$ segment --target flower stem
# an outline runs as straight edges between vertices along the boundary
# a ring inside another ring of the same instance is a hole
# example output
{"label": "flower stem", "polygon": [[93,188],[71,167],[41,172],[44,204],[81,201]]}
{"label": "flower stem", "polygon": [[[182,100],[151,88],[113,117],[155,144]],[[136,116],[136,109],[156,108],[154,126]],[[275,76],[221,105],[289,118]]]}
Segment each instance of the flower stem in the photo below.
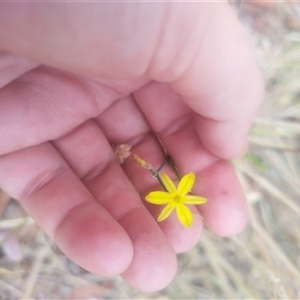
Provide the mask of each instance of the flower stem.
{"label": "flower stem", "polygon": [[138,155],[134,154],[134,158],[136,162],[138,162],[140,166],[141,166],[145,169],[146,169],[151,173],[153,178],[156,178],[164,190],[167,191],[167,190],[161,179],[159,175],[159,170],[162,168],[167,161],[165,159],[165,161],[162,166],[158,169],[158,171],[154,171],[153,167],[145,161],[141,159]]}
{"label": "flower stem", "polygon": [[168,155],[167,157],[168,163],[171,167],[180,181],[181,177],[182,179],[182,177],[175,163],[172,158]]}

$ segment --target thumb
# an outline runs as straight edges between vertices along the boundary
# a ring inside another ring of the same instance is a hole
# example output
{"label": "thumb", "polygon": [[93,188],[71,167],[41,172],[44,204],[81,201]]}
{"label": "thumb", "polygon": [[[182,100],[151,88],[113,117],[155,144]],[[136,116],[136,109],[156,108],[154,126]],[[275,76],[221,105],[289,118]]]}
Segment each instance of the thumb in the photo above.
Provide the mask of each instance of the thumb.
{"label": "thumb", "polygon": [[257,112],[264,94],[263,83],[247,38],[242,28],[228,4],[224,2],[212,3],[173,3],[169,2],[159,3],[134,2],[128,3],[47,3],[0,3],[0,45],[1,49],[16,53],[38,62],[93,78],[102,78],[125,79],[141,76],[169,84],[195,112],[195,124],[199,137],[206,148],[221,158],[230,158],[242,154],[247,143],[247,133]]}
{"label": "thumb", "polygon": [[[258,67],[247,35],[230,7],[227,3],[200,3],[189,15],[190,28],[183,30],[184,35],[179,33],[172,43],[162,43],[153,58],[149,73],[152,78],[158,81],[167,82],[182,99],[194,112],[195,127],[202,142],[206,148],[219,157],[229,159],[242,155],[246,151],[248,142],[247,134],[259,109],[264,96],[264,83]],[[170,30],[165,32],[165,40],[169,41],[178,21],[174,19],[172,25],[168,24]]]}

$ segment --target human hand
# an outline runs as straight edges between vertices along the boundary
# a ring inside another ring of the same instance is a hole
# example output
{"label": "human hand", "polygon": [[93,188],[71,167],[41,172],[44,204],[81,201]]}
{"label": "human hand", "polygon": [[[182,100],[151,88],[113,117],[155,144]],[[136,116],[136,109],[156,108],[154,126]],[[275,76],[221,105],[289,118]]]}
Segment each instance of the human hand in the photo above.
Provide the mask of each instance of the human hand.
{"label": "human hand", "polygon": [[183,228],[173,215],[159,225],[155,220],[158,213],[157,207],[146,206],[142,200],[146,192],[152,189],[155,183],[148,173],[129,158],[122,168],[116,161],[110,144],[126,143],[133,145],[133,151],[155,166],[159,166],[165,158],[157,134],[182,173],[195,172],[197,180],[192,193],[207,197],[209,202],[198,208],[206,226],[220,236],[230,236],[240,231],[245,226],[247,215],[246,202],[233,169],[226,160],[243,154],[247,144],[247,134],[263,96],[263,84],[244,33],[227,3],[1,3],[0,10],[1,77],[0,104],[0,187],[17,199],[42,228],[51,236],[68,256],[89,271],[105,275],[120,274],[126,282],[143,291],[153,291],[166,287],[176,272],[176,252],[186,251],[197,243],[202,229],[202,218],[196,218],[192,229]]}

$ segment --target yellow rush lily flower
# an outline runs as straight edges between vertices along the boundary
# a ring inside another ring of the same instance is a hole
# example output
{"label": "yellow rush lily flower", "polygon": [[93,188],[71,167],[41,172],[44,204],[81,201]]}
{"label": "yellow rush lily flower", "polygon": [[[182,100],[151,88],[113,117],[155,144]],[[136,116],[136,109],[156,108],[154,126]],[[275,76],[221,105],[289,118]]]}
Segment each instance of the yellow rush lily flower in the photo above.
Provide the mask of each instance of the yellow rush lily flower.
{"label": "yellow rush lily flower", "polygon": [[193,223],[193,217],[192,213],[186,204],[196,205],[203,204],[207,202],[206,198],[187,194],[191,191],[195,181],[195,174],[191,172],[184,176],[183,176],[179,183],[177,189],[173,182],[167,174],[163,173],[159,175],[162,182],[166,190],[167,191],[158,191],[150,192],[145,198],[147,202],[158,205],[166,205],[161,212],[158,217],[157,221],[160,222],[166,219],[172,212],[175,208],[179,221],[186,227],[191,227]]}

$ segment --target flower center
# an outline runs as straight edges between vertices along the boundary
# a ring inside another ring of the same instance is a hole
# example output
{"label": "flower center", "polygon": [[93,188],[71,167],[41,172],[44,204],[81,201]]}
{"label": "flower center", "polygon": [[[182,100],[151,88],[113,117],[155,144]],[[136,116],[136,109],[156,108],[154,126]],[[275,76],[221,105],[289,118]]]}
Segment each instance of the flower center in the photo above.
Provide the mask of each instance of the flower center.
{"label": "flower center", "polygon": [[180,203],[182,198],[183,197],[181,197],[178,195],[176,195],[174,199],[174,200],[176,203]]}

